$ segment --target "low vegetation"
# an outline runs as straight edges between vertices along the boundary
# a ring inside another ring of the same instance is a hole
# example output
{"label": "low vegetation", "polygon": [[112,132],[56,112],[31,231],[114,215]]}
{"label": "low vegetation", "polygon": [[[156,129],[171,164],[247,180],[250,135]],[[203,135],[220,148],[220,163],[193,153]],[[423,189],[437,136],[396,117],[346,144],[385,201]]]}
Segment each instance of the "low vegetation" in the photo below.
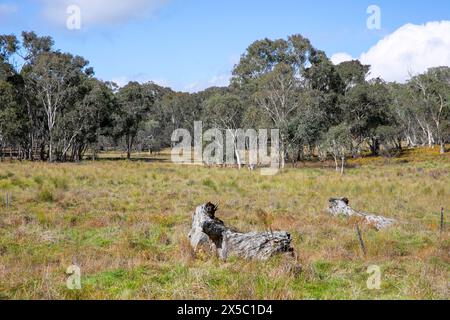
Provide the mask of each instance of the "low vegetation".
{"label": "low vegetation", "polygon": [[[398,158],[369,157],[348,161],[346,174],[342,176],[334,171],[333,163],[301,163],[298,168],[287,168],[275,176],[261,176],[258,172],[231,168],[183,167],[160,161],[168,155],[158,155],[158,161],[115,161],[111,159],[78,163],[6,162],[0,164],[0,298],[7,299],[220,299],[384,299],[449,299],[450,241],[448,231],[440,232],[440,212],[442,207],[450,211],[450,158],[448,154],[439,155],[439,150],[419,149],[405,152]],[[288,230],[292,234],[296,257],[278,257],[266,262],[254,262],[235,259],[224,262],[204,254],[191,252],[187,236],[195,206],[208,201],[220,202],[219,218],[243,231],[266,230],[268,221],[272,230]],[[352,221],[329,216],[326,211],[328,198],[333,196],[347,196],[354,208],[396,219],[400,222],[393,227],[379,232],[361,225],[361,230],[367,251],[366,257],[362,254]],[[81,267],[81,290],[69,290],[66,286],[66,269],[74,263]],[[369,265],[379,265],[381,273],[381,290],[369,290],[365,284],[369,276],[366,272]]]}

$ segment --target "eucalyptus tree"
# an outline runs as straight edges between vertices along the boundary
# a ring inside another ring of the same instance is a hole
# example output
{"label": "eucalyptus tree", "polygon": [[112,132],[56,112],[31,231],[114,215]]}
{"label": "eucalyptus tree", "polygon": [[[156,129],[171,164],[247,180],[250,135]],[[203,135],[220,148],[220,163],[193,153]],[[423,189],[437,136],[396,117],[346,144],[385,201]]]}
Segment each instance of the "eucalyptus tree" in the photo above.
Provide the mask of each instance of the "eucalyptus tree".
{"label": "eucalyptus tree", "polygon": [[20,98],[15,90],[14,85],[7,81],[0,79],[0,157],[3,158],[3,148],[8,145],[10,149],[14,146],[20,147],[25,143],[26,137],[27,120],[24,114],[23,105]]}
{"label": "eucalyptus tree", "polygon": [[319,91],[312,90],[304,93],[303,92],[302,103],[296,115],[290,119],[289,124],[288,132],[291,145],[289,152],[291,152],[291,159],[294,164],[298,161],[303,160],[305,156],[305,152],[309,150],[309,156],[313,155],[315,150],[321,143],[321,138],[334,123],[329,121],[328,105],[327,100]]}
{"label": "eucalyptus tree", "polygon": [[401,141],[396,143],[401,145],[402,140],[410,147],[416,147],[426,142],[426,138],[420,128],[416,119],[416,103],[407,84],[390,83],[388,86],[392,99],[391,108],[391,113],[394,118],[393,122],[395,124],[397,140]]}
{"label": "eucalyptus tree", "polygon": [[259,89],[255,94],[256,105],[262,109],[270,118],[274,126],[280,130],[281,137],[281,167],[284,167],[286,154],[289,149],[291,141],[288,132],[289,121],[294,115],[298,109],[299,105],[299,90],[298,83],[291,69],[286,64],[281,64],[276,66],[272,72],[262,77],[259,82]]}
{"label": "eucalyptus tree", "polygon": [[34,32],[22,32],[17,55],[23,60],[23,64],[21,68],[20,73],[24,82],[24,89],[23,96],[26,106],[26,112],[28,119],[29,126],[28,135],[28,159],[33,160],[35,156],[34,152],[36,148],[40,148],[40,159],[45,159],[46,146],[49,136],[46,124],[46,120],[47,116],[44,108],[41,104],[37,90],[38,89],[30,75],[34,64],[39,55],[45,53],[49,53],[53,51],[54,42],[52,38],[48,36],[39,36]]}
{"label": "eucalyptus tree", "polygon": [[227,139],[231,138],[233,140],[234,152],[239,169],[241,168],[243,160],[238,139],[238,130],[242,129],[244,111],[245,111],[244,107],[239,97],[230,93],[220,94],[221,93],[216,93],[204,101],[204,114],[203,118],[209,128],[217,129],[227,134]]}
{"label": "eucalyptus tree", "polygon": [[314,50],[309,59],[311,65],[305,70],[306,90],[303,91],[297,119],[294,123],[296,126],[296,136],[299,140],[301,146],[308,147],[310,155],[313,155],[320,142],[320,137],[333,126],[337,125],[343,121],[342,112],[339,104],[340,98],[344,93],[345,84],[341,77],[336,66],[328,58],[325,53],[319,50]]}
{"label": "eucalyptus tree", "polygon": [[165,145],[163,144],[165,143],[163,129],[163,125],[158,121],[154,119],[149,119],[142,124],[140,130],[139,130],[135,140],[139,151],[148,150],[150,154],[161,151]]}
{"label": "eucalyptus tree", "polygon": [[340,77],[343,84],[344,95],[351,89],[357,85],[365,83],[370,70],[370,65],[363,65],[360,61],[356,60],[351,61],[346,61],[341,63],[336,66],[336,69]]}
{"label": "eucalyptus tree", "polygon": [[426,73],[413,77],[409,82],[411,93],[417,102],[416,117],[418,123],[421,128],[427,135],[428,143],[430,147],[436,144],[440,146],[440,152],[445,154],[445,143],[448,138],[450,129],[450,67],[438,67],[436,68],[430,68]]}
{"label": "eucalyptus tree", "polygon": [[[27,142],[27,137],[26,135],[28,123],[25,114],[23,97],[24,89],[24,85],[22,77],[17,73],[17,69],[14,65],[13,57],[17,52],[19,48],[19,44],[17,38],[13,35],[0,35],[0,153],[3,158],[3,148],[8,144],[11,150],[14,147],[18,147],[20,151],[24,148]],[[25,157],[21,153],[20,157]]]}
{"label": "eucalyptus tree", "polygon": [[351,139],[350,130],[349,126],[345,122],[338,125],[331,127],[328,131],[324,136],[322,146],[334,159],[336,171],[344,175],[344,170],[345,166],[346,156],[350,151],[348,147],[351,143]]}
{"label": "eucalyptus tree", "polygon": [[140,149],[146,149],[152,152],[154,151],[158,151],[163,148],[171,146],[170,138],[175,126],[182,125],[182,124],[178,122],[178,113],[171,108],[173,100],[172,100],[174,92],[169,88],[163,87],[153,83],[147,83],[143,85],[148,89],[145,89],[154,96],[154,100],[152,108],[148,111],[136,137],[136,143]]}
{"label": "eucalyptus tree", "polygon": [[343,99],[341,106],[343,110],[344,120],[348,123],[353,140],[356,144],[355,149],[359,151],[364,143],[368,143],[371,151],[373,155],[378,155],[380,148],[380,137],[377,131],[379,127],[391,125],[390,120],[391,118],[389,107],[391,101],[388,88],[384,82],[380,79],[375,79],[368,82],[357,85],[350,89]]}
{"label": "eucalyptus tree", "polygon": [[233,85],[249,92],[258,107],[270,118],[273,125],[280,130],[281,138],[281,152],[282,156],[281,166],[284,167],[286,152],[291,143],[288,133],[289,119],[295,115],[300,104],[300,93],[305,87],[306,70],[311,62],[311,58],[318,53],[312,46],[309,40],[299,35],[292,35],[286,40],[282,39],[274,40],[265,39],[255,42],[249,46],[246,52],[241,58],[239,64],[234,68],[232,81]]}
{"label": "eucalyptus tree", "polygon": [[155,97],[152,89],[140,84],[137,82],[130,82],[118,91],[117,96],[119,107],[119,109],[115,116],[115,131],[116,136],[125,138],[127,154],[127,159],[131,159],[131,151],[138,133],[147,117],[148,113],[151,109],[154,103]]}
{"label": "eucalyptus tree", "polygon": [[183,128],[193,132],[194,121],[202,120],[200,119],[201,112],[201,101],[199,101],[195,95],[183,92],[179,92],[169,91],[162,99],[161,104],[164,110],[166,120],[170,125],[168,128],[171,133],[176,129]]}
{"label": "eucalyptus tree", "polygon": [[[301,154],[305,146],[309,147],[311,155],[319,142],[321,134],[327,131],[330,127],[339,123],[342,119],[341,110],[339,106],[339,98],[344,92],[349,83],[345,84],[337,67],[333,65],[324,52],[313,47],[309,40],[299,35],[293,35],[286,39],[272,40],[266,39],[254,42],[247,50],[233,72],[232,86],[239,88],[253,98],[255,104],[271,121],[272,125],[280,129],[281,135],[281,147],[283,155],[291,153],[290,157],[294,158],[296,153]],[[283,166],[285,157],[281,157]]]}
{"label": "eucalyptus tree", "polygon": [[91,147],[94,159],[98,148],[97,144],[101,135],[106,135],[111,132],[112,124],[112,116],[117,108],[116,99],[112,91],[109,83],[105,83],[94,78],[90,77],[84,77],[78,87],[76,98],[71,108],[67,108],[66,112],[63,115],[63,130],[62,134],[63,138],[63,144],[60,158],[65,160],[69,149],[71,152],[71,158],[76,161],[81,160],[87,147]]}
{"label": "eucalyptus tree", "polygon": [[28,80],[29,86],[33,88],[33,92],[40,107],[44,110],[46,117],[46,128],[48,131],[48,139],[49,161],[55,161],[55,145],[61,144],[55,135],[57,130],[64,131],[60,124],[61,119],[67,108],[71,108],[76,100],[78,92],[78,87],[81,83],[84,77],[90,77],[94,74],[92,68],[88,68],[88,61],[81,57],[55,51],[45,52],[39,54],[26,69],[24,75]]}

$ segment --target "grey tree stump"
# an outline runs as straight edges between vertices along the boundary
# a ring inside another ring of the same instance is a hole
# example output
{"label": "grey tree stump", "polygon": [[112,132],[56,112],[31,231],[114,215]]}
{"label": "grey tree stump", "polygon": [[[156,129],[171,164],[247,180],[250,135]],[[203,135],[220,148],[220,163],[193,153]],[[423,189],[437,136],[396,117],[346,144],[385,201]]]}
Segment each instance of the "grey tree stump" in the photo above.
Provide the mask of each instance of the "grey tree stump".
{"label": "grey tree stump", "polygon": [[291,237],[289,233],[285,232],[261,232],[241,233],[228,227],[219,219],[214,216],[217,209],[217,205],[208,203],[197,207],[192,219],[192,226],[189,235],[191,246],[196,251],[202,248],[208,251],[217,252],[220,258],[225,260],[229,257],[235,256],[247,259],[266,260],[276,254],[293,252],[293,248],[290,246],[291,242]]}
{"label": "grey tree stump", "polygon": [[354,216],[362,218],[365,224],[372,226],[376,229],[379,230],[390,227],[392,225],[396,222],[396,220],[376,215],[358,211],[355,210],[349,206],[349,200],[346,198],[330,198],[329,201],[329,206],[328,211],[334,216],[342,216],[349,217]]}

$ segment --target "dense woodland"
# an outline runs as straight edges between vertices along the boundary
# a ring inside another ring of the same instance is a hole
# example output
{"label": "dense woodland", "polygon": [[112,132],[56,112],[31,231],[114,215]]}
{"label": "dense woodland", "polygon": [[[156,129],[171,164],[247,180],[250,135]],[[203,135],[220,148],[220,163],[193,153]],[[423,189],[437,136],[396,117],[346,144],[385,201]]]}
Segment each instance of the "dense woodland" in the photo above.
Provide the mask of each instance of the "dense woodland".
{"label": "dense woodland", "polygon": [[116,84],[99,80],[85,58],[55,49],[52,38],[39,36],[32,32],[23,32],[20,38],[13,35],[0,35],[0,156],[29,160],[58,161],[80,161],[87,153],[94,158],[98,152],[109,150],[126,150],[129,158],[132,151],[145,151],[156,152],[171,145],[171,135],[174,129],[183,128],[192,130],[194,122],[202,120],[205,128],[214,127],[224,130],[243,128],[280,128],[284,160],[295,162],[314,157],[335,159],[336,166],[348,156],[358,157],[364,153],[393,155],[406,147],[439,146],[442,153],[446,152],[445,143],[450,141],[450,67],[431,68],[425,74],[415,75],[405,84],[387,83],[381,79],[368,80],[371,68],[355,60],[334,65],[324,52],[313,47],[309,40],[299,35],[293,35],[286,39],[257,41],[250,45],[234,69],[231,84],[223,88],[212,88],[193,94],[179,92],[151,83],[140,84],[133,81],[120,89]]}

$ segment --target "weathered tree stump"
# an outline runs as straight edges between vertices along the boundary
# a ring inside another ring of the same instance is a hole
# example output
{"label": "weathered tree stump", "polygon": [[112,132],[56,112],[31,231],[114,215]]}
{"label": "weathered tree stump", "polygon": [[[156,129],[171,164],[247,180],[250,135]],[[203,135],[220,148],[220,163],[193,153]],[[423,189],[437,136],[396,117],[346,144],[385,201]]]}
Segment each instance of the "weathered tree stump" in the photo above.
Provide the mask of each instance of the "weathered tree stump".
{"label": "weathered tree stump", "polygon": [[363,222],[368,225],[373,226],[375,229],[380,230],[389,227],[396,222],[396,220],[376,215],[358,211],[355,210],[349,206],[349,200],[346,198],[330,198],[329,201],[329,207],[328,211],[334,216],[342,216],[349,217],[354,216],[362,218]]}
{"label": "weathered tree stump", "polygon": [[217,205],[209,203],[197,207],[192,220],[192,226],[189,235],[191,246],[196,251],[202,249],[209,251],[217,252],[220,258],[225,260],[229,257],[235,256],[247,259],[266,260],[274,255],[284,253],[293,252],[293,248],[290,246],[291,242],[291,237],[289,233],[285,232],[261,232],[241,233],[229,228],[219,219],[214,216],[217,209]]}

